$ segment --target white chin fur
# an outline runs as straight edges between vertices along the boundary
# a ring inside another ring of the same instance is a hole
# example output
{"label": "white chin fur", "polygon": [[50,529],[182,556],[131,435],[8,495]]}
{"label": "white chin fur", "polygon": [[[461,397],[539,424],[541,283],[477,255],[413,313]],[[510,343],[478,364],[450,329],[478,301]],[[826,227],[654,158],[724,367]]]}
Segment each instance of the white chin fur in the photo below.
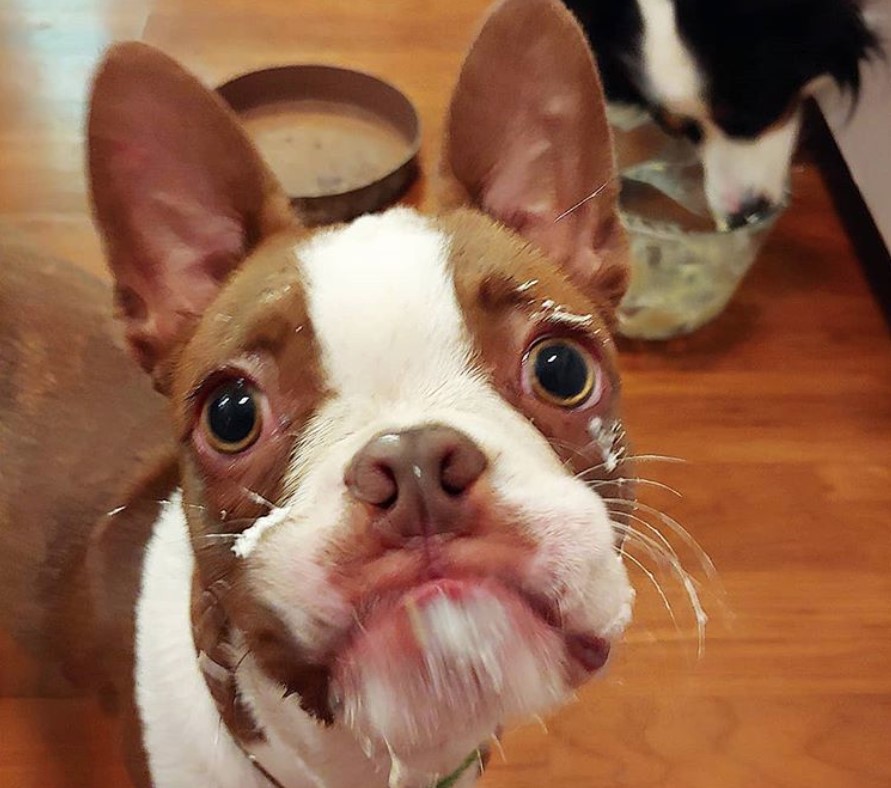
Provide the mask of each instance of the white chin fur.
{"label": "white chin fur", "polygon": [[445,775],[508,720],[543,714],[565,701],[569,692],[565,677],[565,649],[558,635],[543,625],[526,627],[497,597],[481,592],[458,602],[444,596],[411,613],[413,635],[418,645],[417,658],[401,657],[388,637],[379,637],[362,649],[361,658],[348,659],[335,690],[343,695],[343,720],[370,749],[385,746],[401,768]]}

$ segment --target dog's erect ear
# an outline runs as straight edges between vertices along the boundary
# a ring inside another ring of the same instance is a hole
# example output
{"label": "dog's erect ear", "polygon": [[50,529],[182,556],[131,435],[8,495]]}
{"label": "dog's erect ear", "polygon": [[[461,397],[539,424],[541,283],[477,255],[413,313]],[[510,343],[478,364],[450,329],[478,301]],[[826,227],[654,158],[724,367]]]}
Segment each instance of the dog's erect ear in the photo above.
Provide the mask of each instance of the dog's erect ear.
{"label": "dog's erect ear", "polygon": [[231,112],[220,99],[167,56],[142,43],[124,43],[111,48],[101,65],[93,84],[88,129],[89,176],[94,213],[116,283],[116,296],[128,339],[144,369],[152,372],[158,387],[164,390],[171,352],[181,344],[229,274],[260,239],[295,222],[287,198]]}
{"label": "dog's erect ear", "polygon": [[490,12],[464,63],[450,107],[443,165],[449,174],[459,182],[472,202],[522,235],[563,266],[566,274],[594,297],[616,304],[626,289],[629,246],[617,212],[618,187],[611,136],[605,113],[605,100],[599,76],[584,34],[568,10],[557,0],[502,0]]}

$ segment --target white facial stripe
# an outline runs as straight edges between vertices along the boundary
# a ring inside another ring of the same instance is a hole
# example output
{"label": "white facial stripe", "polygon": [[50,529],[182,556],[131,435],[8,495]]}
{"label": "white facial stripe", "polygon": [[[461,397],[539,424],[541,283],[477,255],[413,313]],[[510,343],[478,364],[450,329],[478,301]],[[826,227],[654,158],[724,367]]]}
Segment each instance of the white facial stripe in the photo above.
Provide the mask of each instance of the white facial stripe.
{"label": "white facial stripe", "polygon": [[438,386],[468,371],[469,344],[448,263],[449,238],[426,219],[411,210],[395,209],[381,215],[364,217],[345,228],[319,235],[295,250],[305,275],[309,314],[322,349],[324,369],[329,383],[340,396],[351,399],[397,400],[402,393]]}
{"label": "white facial stripe", "polygon": [[714,213],[721,216],[731,215],[741,210],[746,200],[764,197],[774,203],[780,202],[784,196],[789,166],[796,142],[799,126],[799,114],[796,113],[782,125],[763,134],[754,140],[732,140],[712,124],[708,124],[702,148],[702,156],[705,173],[707,198]]}
{"label": "white facial stripe", "polygon": [[674,0],[638,0],[643,22],[642,45],[644,88],[654,102],[669,109],[675,113],[698,117],[704,113],[704,81],[692,55],[680,37],[677,27]]}

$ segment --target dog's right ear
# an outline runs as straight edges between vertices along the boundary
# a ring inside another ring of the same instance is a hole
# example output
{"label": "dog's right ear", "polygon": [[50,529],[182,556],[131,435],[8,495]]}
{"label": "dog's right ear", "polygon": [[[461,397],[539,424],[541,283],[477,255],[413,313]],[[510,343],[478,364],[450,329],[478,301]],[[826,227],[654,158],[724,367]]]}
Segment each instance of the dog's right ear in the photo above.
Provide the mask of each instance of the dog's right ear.
{"label": "dog's right ear", "polygon": [[94,213],[116,285],[116,298],[128,340],[142,366],[153,375],[157,388],[165,390],[172,354],[190,335],[192,329],[227,277],[262,238],[296,223],[286,196],[234,116],[223,101],[163,53],[141,43],[123,43],[112,48],[102,62],[93,85],[88,126],[89,179]]}

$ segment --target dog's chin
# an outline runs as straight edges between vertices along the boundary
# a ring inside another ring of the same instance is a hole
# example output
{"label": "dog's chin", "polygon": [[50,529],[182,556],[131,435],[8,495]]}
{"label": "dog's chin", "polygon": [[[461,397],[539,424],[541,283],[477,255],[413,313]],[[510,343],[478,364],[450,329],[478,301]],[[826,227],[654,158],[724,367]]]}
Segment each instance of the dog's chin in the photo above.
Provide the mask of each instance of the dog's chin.
{"label": "dog's chin", "polygon": [[372,614],[338,658],[331,693],[344,723],[369,747],[385,746],[406,768],[441,774],[449,772],[507,721],[545,713],[563,702],[581,673],[588,675],[605,661],[608,646],[597,638],[587,661],[569,646],[566,636],[550,624],[519,596],[494,582],[442,580],[418,586]]}

